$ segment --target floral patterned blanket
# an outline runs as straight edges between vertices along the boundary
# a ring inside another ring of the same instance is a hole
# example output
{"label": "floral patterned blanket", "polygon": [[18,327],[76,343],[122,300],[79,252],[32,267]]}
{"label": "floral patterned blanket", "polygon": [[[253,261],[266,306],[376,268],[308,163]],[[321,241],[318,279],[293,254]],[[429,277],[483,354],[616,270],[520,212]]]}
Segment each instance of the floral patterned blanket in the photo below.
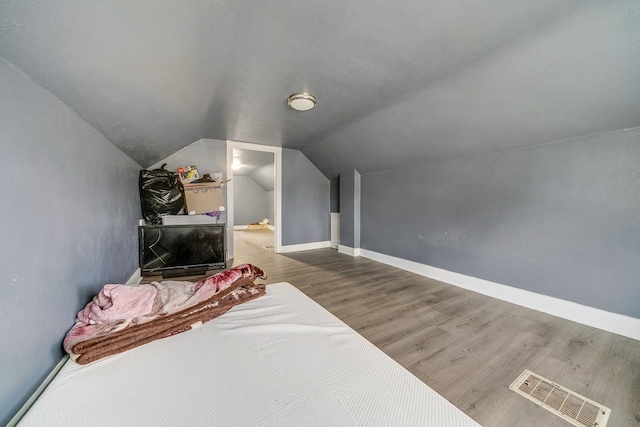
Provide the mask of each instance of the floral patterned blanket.
{"label": "floral patterned blanket", "polygon": [[266,279],[267,275],[259,268],[250,264],[243,264],[228,270],[218,273],[196,282],[178,281],[154,282],[150,284],[130,286],[122,285],[105,285],[98,295],[79,312],[74,325],[64,338],[63,347],[73,360],[81,364],[86,364],[110,355],[119,353],[146,343],[192,329],[224,313],[234,306],[265,294],[265,285],[253,283],[257,278]]}

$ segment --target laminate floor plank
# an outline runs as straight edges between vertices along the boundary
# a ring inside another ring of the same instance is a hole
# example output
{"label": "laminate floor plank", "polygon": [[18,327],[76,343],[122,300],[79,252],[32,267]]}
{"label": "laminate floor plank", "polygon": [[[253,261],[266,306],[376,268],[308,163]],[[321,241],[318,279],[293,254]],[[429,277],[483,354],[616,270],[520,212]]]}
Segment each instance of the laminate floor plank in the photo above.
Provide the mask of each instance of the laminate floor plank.
{"label": "laminate floor plank", "polygon": [[403,366],[408,368],[414,366],[422,360],[444,350],[454,338],[449,333],[436,326],[426,326],[415,332],[407,333],[400,339],[387,344],[378,345],[383,351]]}
{"label": "laminate floor plank", "polygon": [[338,317],[459,408],[485,427],[529,426],[562,427],[570,424],[507,388],[524,369],[529,369],[612,409],[609,427],[640,427],[640,342],[495,299],[364,258],[347,256],[329,248],[278,255],[264,246],[274,245],[273,233],[269,230],[236,231],[234,265],[249,262],[263,268],[269,275],[268,283],[288,281]]}

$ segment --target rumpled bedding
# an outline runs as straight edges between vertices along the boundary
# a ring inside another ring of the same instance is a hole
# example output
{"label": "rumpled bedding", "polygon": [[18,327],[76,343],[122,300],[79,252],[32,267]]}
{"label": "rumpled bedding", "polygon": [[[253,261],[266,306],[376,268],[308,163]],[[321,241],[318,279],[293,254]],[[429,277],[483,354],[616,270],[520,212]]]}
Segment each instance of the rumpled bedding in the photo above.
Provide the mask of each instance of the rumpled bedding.
{"label": "rumpled bedding", "polygon": [[257,278],[266,279],[267,275],[259,268],[250,264],[243,264],[231,269],[218,273],[196,282],[180,281],[165,281],[133,286],[114,284],[105,285],[102,289],[78,314],[74,325],[64,338],[63,345],[65,350],[78,364],[87,364],[107,356],[122,352],[152,341],[192,329],[201,325],[205,322],[219,316],[238,304],[254,299],[265,294],[265,285],[253,283]]}

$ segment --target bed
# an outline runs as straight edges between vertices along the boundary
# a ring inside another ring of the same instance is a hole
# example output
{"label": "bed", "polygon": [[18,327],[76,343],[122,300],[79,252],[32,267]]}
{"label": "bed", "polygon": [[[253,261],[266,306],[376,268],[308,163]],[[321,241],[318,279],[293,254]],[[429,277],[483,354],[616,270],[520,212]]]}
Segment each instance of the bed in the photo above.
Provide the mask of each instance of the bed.
{"label": "bed", "polygon": [[474,421],[334,316],[289,283],[267,284],[265,295],[237,306],[198,328],[84,365],[68,360],[35,403],[20,421],[19,426],[273,426],[479,426]]}

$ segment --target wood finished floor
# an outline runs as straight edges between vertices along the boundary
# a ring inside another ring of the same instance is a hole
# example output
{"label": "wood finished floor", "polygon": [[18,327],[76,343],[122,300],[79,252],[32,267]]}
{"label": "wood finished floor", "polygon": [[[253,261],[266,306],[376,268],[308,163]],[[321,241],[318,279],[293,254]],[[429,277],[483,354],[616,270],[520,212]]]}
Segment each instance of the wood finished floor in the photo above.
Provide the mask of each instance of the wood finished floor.
{"label": "wood finished floor", "polygon": [[290,282],[353,328],[379,348],[483,426],[533,426],[564,427],[572,425],[507,388],[525,368],[613,409],[608,426],[640,426],[640,342],[488,297],[363,258],[343,255],[329,248],[288,254],[275,254],[273,248],[273,232],[266,230],[235,232],[235,265],[246,262],[257,265],[270,275],[266,283]]}

